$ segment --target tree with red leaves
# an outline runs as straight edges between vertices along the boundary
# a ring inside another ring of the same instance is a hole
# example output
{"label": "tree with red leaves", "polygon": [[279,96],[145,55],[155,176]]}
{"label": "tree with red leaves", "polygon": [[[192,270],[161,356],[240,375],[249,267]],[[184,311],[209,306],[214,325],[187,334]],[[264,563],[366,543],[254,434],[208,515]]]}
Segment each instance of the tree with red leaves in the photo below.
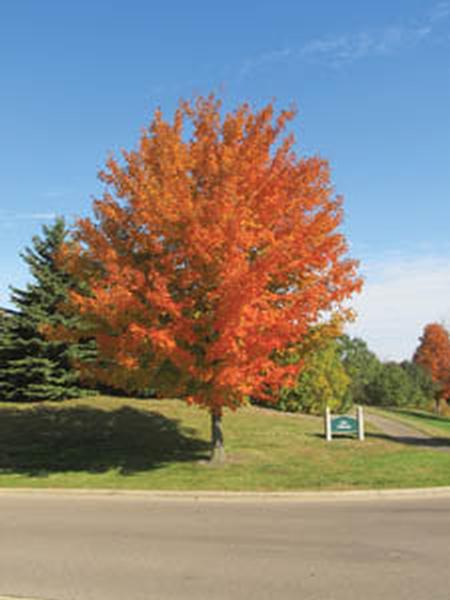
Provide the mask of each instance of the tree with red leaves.
{"label": "tree with red leaves", "polygon": [[80,219],[63,257],[69,270],[85,281],[90,294],[72,293],[71,303],[90,326],[82,332],[95,338],[100,356],[97,363],[84,366],[99,380],[110,385],[135,390],[147,388],[166,365],[172,365],[177,375],[170,378],[170,391],[208,409],[211,415],[213,456],[223,457],[221,419],[224,408],[237,409],[249,395],[276,400],[276,391],[298,374],[299,365],[290,364],[289,355],[313,328],[317,337],[336,334],[336,325],[350,318],[350,311],[342,305],[361,287],[356,261],[348,258],[345,238],[339,230],[343,218],[342,199],[333,194],[328,163],[320,157],[298,158],[293,150],[294,137],[283,135],[295,112],[287,109],[276,115],[271,104],[255,112],[246,103],[223,116],[220,101],[212,96],[181,103],[171,123],[158,110],[135,151],[123,151],[122,159],[110,158],[100,177],[107,187],[104,196],[94,202],[95,219]]}
{"label": "tree with red leaves", "polygon": [[415,363],[420,365],[429,372],[433,381],[439,386],[439,390],[436,396],[436,411],[440,414],[443,403],[448,401],[450,397],[450,340],[449,333],[445,327],[438,323],[432,323],[425,326],[423,333],[420,339],[420,343],[414,355],[413,360]]}

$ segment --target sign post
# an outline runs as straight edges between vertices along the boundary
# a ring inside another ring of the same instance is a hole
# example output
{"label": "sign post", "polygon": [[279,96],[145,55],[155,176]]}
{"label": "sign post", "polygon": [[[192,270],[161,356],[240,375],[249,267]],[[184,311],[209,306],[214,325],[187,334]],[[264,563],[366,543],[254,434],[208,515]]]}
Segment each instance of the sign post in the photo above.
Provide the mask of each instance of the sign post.
{"label": "sign post", "polygon": [[358,428],[358,438],[361,442],[365,439],[364,420],[363,410],[362,406],[358,406],[357,408]]}
{"label": "sign post", "polygon": [[327,441],[331,441],[332,437],[331,430],[331,413],[329,407],[327,406],[325,410],[325,427],[326,439]]}
{"label": "sign post", "polygon": [[326,407],[325,412],[325,436],[327,441],[331,441],[334,433],[336,435],[341,434],[356,434],[359,440],[363,441],[365,437],[364,430],[364,423],[363,410],[361,406],[357,406],[357,417],[346,415],[331,416],[330,408]]}

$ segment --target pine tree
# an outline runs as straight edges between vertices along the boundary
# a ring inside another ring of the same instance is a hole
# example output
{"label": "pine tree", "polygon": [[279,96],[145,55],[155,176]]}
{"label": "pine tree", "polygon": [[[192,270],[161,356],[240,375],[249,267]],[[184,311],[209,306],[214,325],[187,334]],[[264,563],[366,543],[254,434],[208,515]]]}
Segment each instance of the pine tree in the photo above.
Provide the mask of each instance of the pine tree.
{"label": "pine tree", "polygon": [[12,389],[12,382],[8,381],[3,375],[3,372],[10,357],[11,349],[11,329],[10,325],[11,321],[11,311],[4,309],[0,309],[0,387],[0,399],[6,396],[6,391]]}
{"label": "pine tree", "polygon": [[28,284],[25,289],[12,288],[11,300],[15,307],[14,311],[5,311],[0,321],[0,399],[10,401],[60,400],[65,398],[78,397],[81,393],[79,371],[73,366],[74,362],[88,360],[94,353],[92,342],[70,343],[46,339],[43,331],[46,326],[68,325],[68,320],[76,317],[67,317],[61,311],[60,306],[67,298],[69,290],[75,287],[75,280],[60,267],[56,259],[58,251],[65,240],[68,233],[63,219],[59,217],[52,226],[43,226],[43,237],[35,236],[32,240],[32,248],[28,247],[21,256],[29,267],[34,281]]}

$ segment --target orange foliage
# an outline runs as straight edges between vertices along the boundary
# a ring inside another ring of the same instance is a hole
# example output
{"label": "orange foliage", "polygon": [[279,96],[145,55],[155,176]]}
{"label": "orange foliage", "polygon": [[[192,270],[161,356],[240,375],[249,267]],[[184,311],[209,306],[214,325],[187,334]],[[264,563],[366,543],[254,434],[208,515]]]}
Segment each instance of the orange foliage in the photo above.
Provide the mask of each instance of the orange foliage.
{"label": "orange foliage", "polygon": [[440,388],[440,398],[447,401],[450,397],[450,339],[449,334],[445,327],[437,323],[432,323],[425,326],[423,334],[420,339],[420,343],[413,357],[413,361],[425,368],[430,374],[434,382],[438,384]]}
{"label": "orange foliage", "polygon": [[273,360],[274,354],[302,341],[311,328],[325,322],[350,319],[350,312],[341,306],[361,285],[356,262],[348,258],[345,237],[337,230],[343,219],[342,199],[333,195],[328,163],[319,157],[298,158],[293,150],[294,138],[282,135],[295,113],[289,109],[276,115],[271,104],[254,113],[246,103],[222,117],[220,101],[212,96],[182,103],[170,123],[157,111],[149,128],[143,131],[137,150],[123,153],[122,159],[110,158],[99,176],[108,188],[102,198],[94,202],[95,219],[80,219],[75,230],[74,242],[65,249],[67,268],[87,280],[91,294],[72,294],[72,303],[84,316],[101,352],[98,363],[89,367],[96,377],[112,385],[142,388],[150,385],[156,372],[169,360],[178,370],[171,389],[219,415],[223,406],[237,407],[248,393],[262,397],[268,389],[275,390],[298,369]]}

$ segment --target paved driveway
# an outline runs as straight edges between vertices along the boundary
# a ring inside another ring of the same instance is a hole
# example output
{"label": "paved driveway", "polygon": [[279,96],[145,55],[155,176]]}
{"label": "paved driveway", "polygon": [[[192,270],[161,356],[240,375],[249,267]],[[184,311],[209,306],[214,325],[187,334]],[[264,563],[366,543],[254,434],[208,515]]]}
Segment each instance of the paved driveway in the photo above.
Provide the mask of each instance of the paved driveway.
{"label": "paved driveway", "polygon": [[[365,417],[368,422],[374,425],[383,433],[379,437],[385,437],[391,440],[404,444],[446,452],[450,452],[450,438],[443,436],[437,437],[429,435],[405,423],[399,421],[394,418],[383,416],[366,411]],[[370,434],[373,436],[378,434]]]}
{"label": "paved driveway", "polygon": [[277,501],[158,500],[125,496],[95,497],[35,493],[28,495],[0,494],[0,594],[61,600],[264,600],[268,599],[291,600],[450,600],[450,499],[442,498],[311,502]]}

